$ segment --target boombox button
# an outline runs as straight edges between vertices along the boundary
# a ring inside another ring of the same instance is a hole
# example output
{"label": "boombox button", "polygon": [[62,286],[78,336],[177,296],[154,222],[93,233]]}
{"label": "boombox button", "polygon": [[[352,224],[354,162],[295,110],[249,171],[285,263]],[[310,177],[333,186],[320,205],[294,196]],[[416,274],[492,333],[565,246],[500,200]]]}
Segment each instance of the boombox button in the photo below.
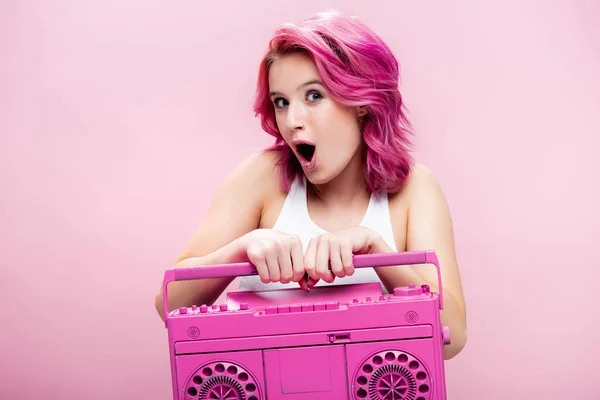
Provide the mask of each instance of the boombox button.
{"label": "boombox button", "polygon": [[442,333],[443,341],[444,345],[448,345],[451,344],[450,329],[448,326],[443,326],[442,329]]}
{"label": "boombox button", "polygon": [[200,308],[200,312],[203,313],[209,312],[208,311],[208,306],[206,305],[201,305]]}
{"label": "boombox button", "polygon": [[179,313],[182,314],[187,314],[188,310],[187,307],[180,307],[179,309]]}
{"label": "boombox button", "polygon": [[278,311],[278,313],[289,313],[290,311],[289,305],[279,305],[277,309]]}
{"label": "boombox button", "polygon": [[310,311],[314,311],[313,304],[308,303],[304,303],[303,305],[302,303],[301,310],[303,312]]}
{"label": "boombox button", "polygon": [[270,315],[271,314],[277,314],[277,306],[268,306],[266,309],[266,314]]}
{"label": "boombox button", "polygon": [[221,304],[219,307],[220,310],[223,311],[227,311],[228,309],[228,305],[224,303],[225,304]]}
{"label": "boombox button", "polygon": [[293,304],[291,305],[290,306],[290,312],[301,312],[302,310],[302,306],[299,304]]}
{"label": "boombox button", "polygon": [[325,310],[326,307],[324,302],[318,302],[314,304],[314,310],[317,311]]}
{"label": "boombox button", "polygon": [[329,310],[335,310],[339,309],[339,303],[337,301],[333,301],[331,302],[327,302],[326,305],[326,309]]}
{"label": "boombox button", "polygon": [[247,310],[249,307],[250,306],[246,303],[241,303],[240,306],[240,310]]}

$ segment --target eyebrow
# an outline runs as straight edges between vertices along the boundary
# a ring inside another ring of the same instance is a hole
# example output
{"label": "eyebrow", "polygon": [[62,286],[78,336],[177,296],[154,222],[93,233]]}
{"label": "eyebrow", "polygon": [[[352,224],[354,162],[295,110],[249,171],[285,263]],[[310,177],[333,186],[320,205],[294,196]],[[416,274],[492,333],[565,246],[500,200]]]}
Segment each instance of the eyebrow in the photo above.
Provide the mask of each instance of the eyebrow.
{"label": "eyebrow", "polygon": [[[316,79],[315,79],[304,83],[299,86],[298,86],[296,90],[300,90],[302,88],[312,84],[318,84],[322,86],[324,86],[322,82],[320,80]],[[279,92],[274,91],[269,93],[269,96],[280,95],[282,94]]]}

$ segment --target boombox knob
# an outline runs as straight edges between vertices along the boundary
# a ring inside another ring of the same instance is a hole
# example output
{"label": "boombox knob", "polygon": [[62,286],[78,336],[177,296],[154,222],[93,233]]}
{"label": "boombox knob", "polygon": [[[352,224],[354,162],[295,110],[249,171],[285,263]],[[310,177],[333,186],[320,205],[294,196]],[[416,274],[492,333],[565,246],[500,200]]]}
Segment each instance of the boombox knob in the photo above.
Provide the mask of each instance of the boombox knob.
{"label": "boombox knob", "polygon": [[447,326],[443,326],[442,329],[442,336],[444,345],[448,345],[451,343],[450,332],[450,328]]}
{"label": "boombox knob", "polygon": [[415,287],[417,286],[413,284],[409,284],[411,285],[400,287],[398,287],[394,288],[393,295],[397,297],[408,296],[412,296],[419,295],[423,293],[423,288],[421,287]]}

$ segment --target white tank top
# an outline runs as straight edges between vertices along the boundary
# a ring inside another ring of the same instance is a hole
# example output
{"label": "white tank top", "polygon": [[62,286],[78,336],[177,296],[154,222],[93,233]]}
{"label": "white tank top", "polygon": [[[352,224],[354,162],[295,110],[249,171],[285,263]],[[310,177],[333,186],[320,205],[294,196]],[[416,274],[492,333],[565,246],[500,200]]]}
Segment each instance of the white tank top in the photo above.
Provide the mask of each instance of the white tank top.
{"label": "white tank top", "polygon": [[[296,177],[292,184],[281,211],[272,229],[275,229],[290,234],[295,234],[301,239],[303,246],[303,251],[306,252],[310,240],[314,237],[328,232],[312,221],[308,212],[307,201],[306,178],[303,176],[304,182],[303,186]],[[379,233],[385,242],[394,251],[398,250],[395,242],[390,215],[387,195],[379,196],[371,195],[368,207],[359,225],[369,228]],[[356,268],[353,275],[342,278],[337,278],[330,284],[321,280],[315,286],[324,286],[355,283],[377,282],[382,283],[372,267]],[[259,276],[240,276],[239,290],[246,291],[262,291],[286,288],[298,288],[298,283],[294,282],[283,284],[279,282],[265,284],[261,282]],[[382,286],[382,291],[386,289]]]}

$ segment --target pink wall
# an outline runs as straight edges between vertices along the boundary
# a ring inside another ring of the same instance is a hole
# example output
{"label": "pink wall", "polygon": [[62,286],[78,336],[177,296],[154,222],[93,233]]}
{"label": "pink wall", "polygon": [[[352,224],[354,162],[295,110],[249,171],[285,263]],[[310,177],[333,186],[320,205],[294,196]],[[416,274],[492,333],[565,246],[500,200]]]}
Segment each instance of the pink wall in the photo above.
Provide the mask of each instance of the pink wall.
{"label": "pink wall", "polygon": [[340,6],[359,14],[387,40],[402,62],[404,92],[417,132],[418,158],[436,170],[453,210],[458,250],[469,310],[469,342],[463,354],[447,363],[449,399],[599,399],[597,364],[600,357],[597,283],[600,279],[599,157],[600,135],[600,30],[596,23],[600,8],[593,0],[574,2],[456,2],[385,4],[387,8],[373,7],[374,1],[296,1],[275,12],[282,2],[233,2],[79,1],[64,2],[22,1],[0,5],[0,244],[2,315],[0,338],[0,398],[5,399],[167,399],[171,395],[166,335],[153,306],[153,297],[167,267],[202,217],[220,180],[248,153],[268,143],[250,109],[257,63],[272,29],[280,22],[298,19],[324,7]]}

